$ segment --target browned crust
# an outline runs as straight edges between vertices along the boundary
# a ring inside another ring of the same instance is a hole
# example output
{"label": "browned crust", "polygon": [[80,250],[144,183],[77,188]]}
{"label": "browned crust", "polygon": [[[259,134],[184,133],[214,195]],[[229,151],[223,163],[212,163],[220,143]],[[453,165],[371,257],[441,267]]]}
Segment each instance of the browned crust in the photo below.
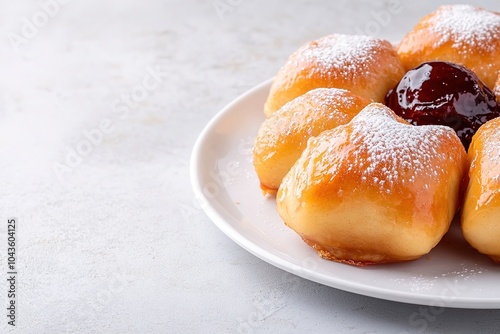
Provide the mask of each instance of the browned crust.
{"label": "browned crust", "polygon": [[[324,259],[332,261],[346,264],[359,267],[364,267],[373,265],[393,263],[409,261],[418,259],[420,256],[409,258],[402,259],[398,258],[390,257],[384,254],[380,254],[372,253],[373,257],[381,258],[380,260],[374,261],[362,260],[356,259],[356,253],[359,253],[359,251],[347,249],[343,249],[330,247],[325,247],[320,245],[313,240],[307,237],[302,236],[303,241],[311,247],[316,250],[319,256]],[[363,256],[366,256],[365,252]]]}

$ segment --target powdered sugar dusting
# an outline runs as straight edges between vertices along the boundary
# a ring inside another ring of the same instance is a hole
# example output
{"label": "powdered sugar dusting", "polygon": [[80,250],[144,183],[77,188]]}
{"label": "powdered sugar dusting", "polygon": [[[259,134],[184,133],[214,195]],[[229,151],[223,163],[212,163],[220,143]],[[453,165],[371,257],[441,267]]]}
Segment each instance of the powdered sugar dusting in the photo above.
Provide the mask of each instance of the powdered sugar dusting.
{"label": "powdered sugar dusting", "polygon": [[497,79],[497,80],[494,87],[493,92],[497,97],[500,96],[500,75]]}
{"label": "powdered sugar dusting", "polygon": [[[413,126],[396,117],[392,110],[379,103],[372,103],[365,108],[347,124],[325,132],[309,140],[308,147],[295,166],[295,174],[286,180],[284,189],[290,181],[294,183],[294,194],[299,199],[309,183],[342,180],[347,174],[351,180],[358,180],[361,188],[372,187],[382,194],[392,194],[405,188],[417,188],[421,191],[431,190],[433,185],[449,178],[450,167],[465,159],[465,151],[453,129],[445,126],[435,125]],[[445,142],[448,148],[453,141],[462,150],[441,150]],[[338,194],[343,191],[341,187],[337,189]]]}
{"label": "powdered sugar dusting", "polygon": [[496,119],[486,124],[483,131],[480,132],[480,138],[478,138],[483,144],[483,157],[487,159],[493,163],[498,163],[500,160],[500,146],[499,148],[500,140],[500,132],[496,130],[500,124],[500,119]]}
{"label": "powdered sugar dusting", "polygon": [[[337,125],[346,123],[353,117],[343,111],[353,107],[356,103],[360,103],[359,98],[348,91],[344,89],[332,88],[318,88],[308,92],[301,96],[289,102],[270,118],[267,124],[262,127],[262,136],[258,136],[270,143],[269,146],[274,146],[279,140],[283,143],[289,140],[288,138],[292,133],[296,133],[303,129],[308,129],[307,138],[319,134],[318,129],[324,130],[324,126],[325,121],[332,121],[337,123]],[[276,129],[282,129],[277,132]],[[298,145],[298,149],[302,146]]]}
{"label": "powdered sugar dusting", "polygon": [[[427,125],[417,126],[411,125],[396,116],[392,110],[379,103],[371,103],[353,118],[350,123],[325,131],[319,136],[310,138],[307,148],[282,183],[282,196],[290,189],[297,198],[301,198],[306,189],[314,189],[309,185],[335,182],[333,188],[338,195],[343,196],[343,185],[359,187],[360,190],[374,189],[380,194],[394,195],[407,189],[417,189],[421,192],[431,191],[434,185],[450,179],[452,171],[462,172],[460,167],[466,156],[463,146],[452,128],[440,125]],[[343,182],[346,177],[351,181]],[[457,165],[457,169],[450,167]]]}
{"label": "powdered sugar dusting", "polygon": [[319,66],[314,67],[313,71],[321,71],[328,75],[333,76],[340,74],[341,76],[354,77],[358,75],[368,75],[371,67],[375,61],[374,57],[379,51],[380,45],[385,41],[368,36],[335,34],[327,36],[306,45],[297,52],[295,61],[297,66],[306,63],[315,63]]}
{"label": "powdered sugar dusting", "polygon": [[433,22],[432,29],[434,33],[439,34],[442,38],[435,44],[438,46],[451,41],[453,47],[459,50],[459,52],[467,52],[469,48],[476,47],[480,47],[488,51],[494,51],[496,43],[494,42],[500,38],[500,15],[480,8],[469,5],[449,5],[440,7],[433,18]]}
{"label": "powdered sugar dusting", "polygon": [[285,105],[279,112],[284,112],[289,110],[296,109],[296,104],[302,105],[306,104],[317,110],[327,110],[333,108],[340,110],[347,107],[348,108],[352,107],[354,103],[354,98],[351,92],[344,89],[334,88],[318,88],[308,92]]}
{"label": "powdered sugar dusting", "polygon": [[[443,136],[449,138],[454,136],[453,129],[443,126],[413,126],[397,122],[391,110],[382,105],[372,103],[352,120],[352,144],[359,148],[354,151],[356,169],[361,171],[363,181],[373,182],[379,186],[381,191],[390,192],[396,183],[414,183],[417,178],[425,176],[428,181],[437,180],[447,172],[436,163],[436,159],[443,161],[454,161],[454,156],[448,152],[443,152],[436,149],[442,145]],[[430,187],[429,182],[421,185],[424,189]]]}
{"label": "powdered sugar dusting", "polygon": [[500,160],[500,131],[497,130],[500,125],[500,119],[494,119],[483,125],[477,133],[477,137],[473,141],[482,143],[479,150],[475,152],[474,156],[471,162],[471,170],[470,174],[473,175],[476,171],[478,160],[481,166],[480,169],[483,180],[482,182],[487,185],[487,192],[482,193],[482,197],[486,198],[490,197],[492,193],[500,194],[500,177],[497,168],[490,168],[486,166],[497,166]]}

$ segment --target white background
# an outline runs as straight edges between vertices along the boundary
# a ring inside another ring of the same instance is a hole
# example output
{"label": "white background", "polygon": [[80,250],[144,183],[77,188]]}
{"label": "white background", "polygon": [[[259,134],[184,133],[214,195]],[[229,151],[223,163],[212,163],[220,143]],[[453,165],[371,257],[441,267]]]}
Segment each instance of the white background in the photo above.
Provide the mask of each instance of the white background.
{"label": "white background", "polygon": [[[351,294],[298,278],[292,283],[283,280],[283,272],[247,253],[219,231],[195,203],[189,179],[189,160],[193,143],[207,122],[226,104],[251,87],[273,76],[291,53],[307,41],[332,33],[365,33],[398,41],[423,15],[435,9],[440,1],[401,1],[398,14],[385,15],[395,1],[263,1],[227,0],[99,1],[95,0],[51,1],[0,1],[0,304],[0,330],[22,333],[325,333],[497,333],[500,323],[500,310],[444,309],[437,313],[425,307],[385,301]],[[18,239],[17,328],[6,328],[6,227],[8,217],[18,217]],[[469,1],[500,12],[500,4],[489,1]]]}

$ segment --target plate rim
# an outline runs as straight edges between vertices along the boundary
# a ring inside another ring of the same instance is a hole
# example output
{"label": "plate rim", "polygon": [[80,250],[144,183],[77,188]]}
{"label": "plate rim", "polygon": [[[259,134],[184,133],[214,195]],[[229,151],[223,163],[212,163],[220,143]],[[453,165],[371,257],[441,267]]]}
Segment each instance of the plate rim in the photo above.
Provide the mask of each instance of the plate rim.
{"label": "plate rim", "polygon": [[[440,306],[448,308],[469,309],[500,309],[500,298],[483,298],[479,301],[471,297],[438,298],[435,294],[413,293],[406,291],[398,291],[376,286],[369,286],[355,282],[349,282],[343,279],[326,275],[288,261],[275,254],[270,253],[237,231],[221,214],[211,203],[211,199],[205,196],[199,176],[200,170],[200,155],[203,144],[207,137],[211,134],[211,130],[228,114],[234,113],[234,108],[252,96],[271,85],[274,78],[270,78],[256,85],[239,95],[215,114],[205,126],[197,138],[193,147],[190,159],[190,180],[196,199],[211,221],[228,237],[238,245],[261,260],[289,273],[314,282],[336,289],[378,299],[415,305],[434,306]],[[440,300],[445,306],[435,302]]]}

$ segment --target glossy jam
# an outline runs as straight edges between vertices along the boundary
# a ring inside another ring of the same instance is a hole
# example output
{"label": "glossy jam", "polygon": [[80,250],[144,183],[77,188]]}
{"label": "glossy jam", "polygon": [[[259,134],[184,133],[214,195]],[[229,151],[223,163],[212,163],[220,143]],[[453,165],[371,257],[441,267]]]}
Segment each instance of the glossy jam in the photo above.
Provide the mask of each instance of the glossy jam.
{"label": "glossy jam", "polygon": [[385,102],[394,112],[414,125],[422,125],[433,124],[450,126],[455,130],[467,150],[472,137],[483,123],[500,115],[500,107],[495,96],[489,88],[485,86],[475,74],[463,66],[447,62],[434,61],[424,63],[409,71],[405,75],[395,88],[388,92]]}

